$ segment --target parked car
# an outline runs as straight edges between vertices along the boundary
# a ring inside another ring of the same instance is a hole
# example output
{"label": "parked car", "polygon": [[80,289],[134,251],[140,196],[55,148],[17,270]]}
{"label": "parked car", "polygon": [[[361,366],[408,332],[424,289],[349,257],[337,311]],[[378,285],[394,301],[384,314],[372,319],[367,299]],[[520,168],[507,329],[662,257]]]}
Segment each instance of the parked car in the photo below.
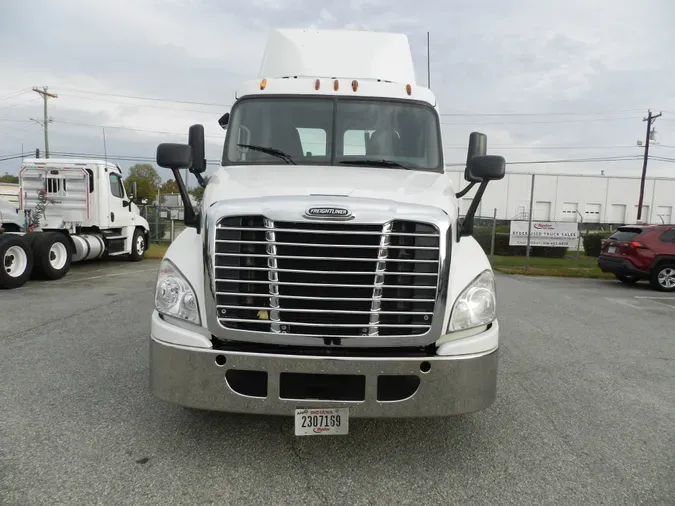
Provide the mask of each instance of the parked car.
{"label": "parked car", "polygon": [[613,273],[619,281],[628,284],[632,284],[642,280],[648,280],[654,288],[662,291],[671,292],[675,291],[675,225],[632,225],[620,227],[604,242],[598,260],[598,266],[604,272]]}

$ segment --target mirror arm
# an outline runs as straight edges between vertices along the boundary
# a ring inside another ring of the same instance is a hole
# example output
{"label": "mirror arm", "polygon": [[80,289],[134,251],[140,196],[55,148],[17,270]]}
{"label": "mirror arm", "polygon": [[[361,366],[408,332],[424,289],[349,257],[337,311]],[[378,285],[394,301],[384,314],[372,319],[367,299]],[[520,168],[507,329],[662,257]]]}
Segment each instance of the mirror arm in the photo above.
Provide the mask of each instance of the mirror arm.
{"label": "mirror arm", "polygon": [[459,192],[455,194],[456,199],[457,198],[460,198],[467,194],[471,189],[475,186],[476,182],[471,182],[468,186]]}
{"label": "mirror arm", "polygon": [[196,228],[199,234],[199,220],[190,201],[189,195],[187,189],[180,173],[180,168],[170,168],[174,176],[174,180],[176,181],[184,208],[184,222],[186,226]]}
{"label": "mirror arm", "polygon": [[191,170],[191,172],[195,177],[196,178],[199,185],[203,188],[207,187],[206,186],[206,183],[204,179],[201,175],[200,173],[192,172]]}
{"label": "mirror arm", "polygon": [[457,228],[458,232],[458,241],[461,237],[472,236],[474,225],[474,217],[489,181],[482,181],[480,185],[463,220],[459,223]]}

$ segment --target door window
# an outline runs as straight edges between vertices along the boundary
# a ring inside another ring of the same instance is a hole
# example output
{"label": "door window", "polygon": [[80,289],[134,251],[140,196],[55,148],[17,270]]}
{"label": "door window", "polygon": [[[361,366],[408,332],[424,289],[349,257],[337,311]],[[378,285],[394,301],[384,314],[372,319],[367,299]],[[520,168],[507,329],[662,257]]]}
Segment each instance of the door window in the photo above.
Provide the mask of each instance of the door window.
{"label": "door window", "polygon": [[124,191],[121,178],[118,174],[114,173],[110,173],[109,177],[111,192],[112,195],[119,198],[124,198]]}

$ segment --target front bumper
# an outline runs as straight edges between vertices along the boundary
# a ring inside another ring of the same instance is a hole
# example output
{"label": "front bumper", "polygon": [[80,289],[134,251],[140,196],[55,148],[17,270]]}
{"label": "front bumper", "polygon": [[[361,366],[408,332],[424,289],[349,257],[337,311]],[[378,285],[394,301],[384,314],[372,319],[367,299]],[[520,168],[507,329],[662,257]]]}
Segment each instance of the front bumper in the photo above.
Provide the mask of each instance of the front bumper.
{"label": "front bumper", "polygon": [[[295,408],[324,408],[349,407],[351,417],[422,417],[456,415],[478,411],[489,407],[495,401],[499,350],[495,348],[481,353],[444,356],[414,357],[335,357],[217,350],[205,347],[206,339],[162,320],[154,314],[150,341],[150,390],[153,395],[163,400],[184,406],[207,410],[274,415],[293,415]],[[359,400],[332,400],[321,396],[299,397],[289,393],[289,383],[321,381],[329,375],[339,375],[336,380],[338,390],[350,384],[359,383],[361,390]],[[382,400],[379,388],[393,376],[406,376],[420,382],[397,400]],[[264,392],[250,395],[241,392],[241,385],[230,381],[232,372],[253,371],[265,373]],[[494,325],[483,337],[498,339],[498,326]],[[302,374],[318,375],[308,377]]]}

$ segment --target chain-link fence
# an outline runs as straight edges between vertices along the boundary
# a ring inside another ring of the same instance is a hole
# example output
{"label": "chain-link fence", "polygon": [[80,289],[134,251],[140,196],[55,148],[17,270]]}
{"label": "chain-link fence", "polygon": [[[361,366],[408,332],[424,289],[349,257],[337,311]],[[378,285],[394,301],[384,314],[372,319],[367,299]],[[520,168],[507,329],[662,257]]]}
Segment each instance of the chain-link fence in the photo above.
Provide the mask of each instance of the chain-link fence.
{"label": "chain-link fence", "polygon": [[[620,226],[632,224],[672,224],[675,201],[675,179],[654,179],[646,181],[641,208],[638,213],[639,178],[615,178],[592,176],[568,176],[521,174],[510,174],[504,180],[490,183],[476,214],[474,236],[492,260],[514,266],[531,266],[535,257],[559,260],[537,260],[536,264],[549,265],[575,264],[589,268],[595,266],[604,240]],[[473,198],[475,190],[460,198],[458,210],[460,217],[465,215]]]}
{"label": "chain-link fence", "polygon": [[178,194],[160,194],[158,199],[153,204],[140,206],[141,214],[148,222],[150,230],[151,242],[164,243],[171,243],[185,227],[184,222],[184,210],[182,202]]}

